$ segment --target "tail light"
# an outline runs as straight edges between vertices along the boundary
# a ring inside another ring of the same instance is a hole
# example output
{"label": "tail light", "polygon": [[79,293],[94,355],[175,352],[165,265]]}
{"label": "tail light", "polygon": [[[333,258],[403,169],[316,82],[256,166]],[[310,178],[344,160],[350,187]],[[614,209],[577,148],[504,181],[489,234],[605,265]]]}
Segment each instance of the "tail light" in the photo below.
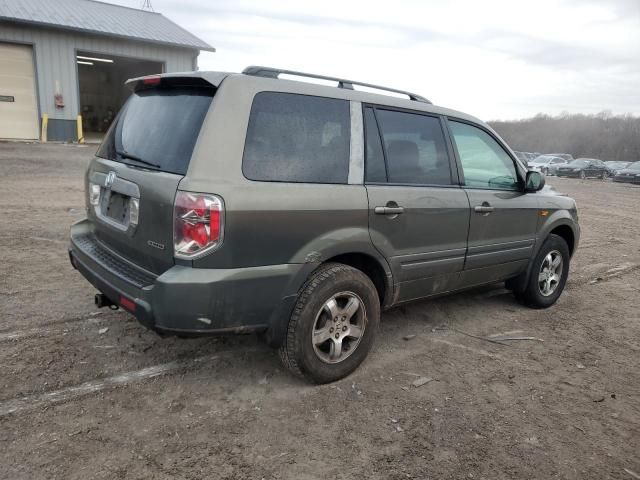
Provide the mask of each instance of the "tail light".
{"label": "tail light", "polygon": [[192,259],[216,248],[222,243],[223,235],[224,209],[222,199],[214,195],[178,191],[175,199],[174,210],[174,251],[176,257]]}
{"label": "tail light", "polygon": [[89,197],[89,201],[90,205],[95,206],[97,206],[99,203],[101,189],[100,185],[95,184],[91,182],[89,184],[89,189],[88,193]]}

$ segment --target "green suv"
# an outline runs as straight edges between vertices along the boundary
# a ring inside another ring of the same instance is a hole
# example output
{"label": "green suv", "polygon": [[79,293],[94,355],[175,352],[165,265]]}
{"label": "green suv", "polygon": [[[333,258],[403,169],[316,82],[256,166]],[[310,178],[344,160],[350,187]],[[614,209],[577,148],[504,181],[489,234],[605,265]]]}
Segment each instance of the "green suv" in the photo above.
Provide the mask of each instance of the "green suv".
{"label": "green suv", "polygon": [[[347,80],[262,67],[249,67],[241,73],[199,72],[142,77],[127,82],[133,91],[88,167],[85,176],[87,218],[72,226],[69,253],[72,265],[97,288],[96,305],[123,308],[157,333],[184,336],[256,332],[280,352],[283,362],[292,371],[318,384],[348,376],[364,359],[373,345],[382,310],[414,300],[446,294],[485,284],[505,281],[520,302],[537,309],[552,306],[562,293],[579,236],[575,201],[546,187],[540,172],[528,172],[510,149],[489,126],[471,116],[434,105],[420,95]],[[335,81],[338,88],[302,81],[303,76]],[[285,74],[298,80],[279,78]]]}

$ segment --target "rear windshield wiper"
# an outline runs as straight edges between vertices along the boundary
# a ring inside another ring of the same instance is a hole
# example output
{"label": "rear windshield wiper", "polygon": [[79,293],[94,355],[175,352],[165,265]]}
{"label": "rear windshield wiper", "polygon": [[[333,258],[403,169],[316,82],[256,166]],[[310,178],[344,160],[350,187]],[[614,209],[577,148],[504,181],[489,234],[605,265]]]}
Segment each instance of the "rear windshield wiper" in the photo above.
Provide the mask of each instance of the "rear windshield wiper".
{"label": "rear windshield wiper", "polygon": [[141,163],[158,168],[161,168],[161,165],[142,159],[139,157],[130,154],[125,151],[116,150],[116,153],[121,157],[127,159],[133,160],[137,162]]}

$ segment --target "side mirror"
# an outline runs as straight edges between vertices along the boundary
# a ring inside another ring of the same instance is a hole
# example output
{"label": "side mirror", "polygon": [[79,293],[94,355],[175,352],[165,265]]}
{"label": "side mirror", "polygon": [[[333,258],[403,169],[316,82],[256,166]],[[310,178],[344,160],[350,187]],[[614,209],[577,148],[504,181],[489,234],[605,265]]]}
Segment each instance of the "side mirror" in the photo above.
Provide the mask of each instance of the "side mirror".
{"label": "side mirror", "polygon": [[526,177],[525,192],[536,192],[541,190],[545,185],[545,177],[540,172],[534,171],[528,171]]}

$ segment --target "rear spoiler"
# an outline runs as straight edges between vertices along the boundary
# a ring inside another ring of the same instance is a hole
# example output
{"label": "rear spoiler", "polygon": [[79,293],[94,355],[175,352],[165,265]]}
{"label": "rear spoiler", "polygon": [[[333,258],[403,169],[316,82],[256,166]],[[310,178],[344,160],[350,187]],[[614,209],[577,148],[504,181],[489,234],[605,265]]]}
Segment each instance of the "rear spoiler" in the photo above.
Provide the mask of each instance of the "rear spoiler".
{"label": "rear spoiler", "polygon": [[154,87],[159,85],[174,86],[218,87],[220,83],[230,74],[225,72],[181,72],[177,73],[168,73],[164,74],[150,75],[128,79],[124,84],[134,91],[144,88]]}

